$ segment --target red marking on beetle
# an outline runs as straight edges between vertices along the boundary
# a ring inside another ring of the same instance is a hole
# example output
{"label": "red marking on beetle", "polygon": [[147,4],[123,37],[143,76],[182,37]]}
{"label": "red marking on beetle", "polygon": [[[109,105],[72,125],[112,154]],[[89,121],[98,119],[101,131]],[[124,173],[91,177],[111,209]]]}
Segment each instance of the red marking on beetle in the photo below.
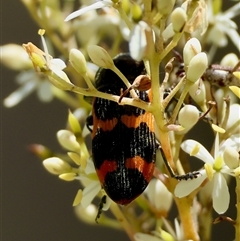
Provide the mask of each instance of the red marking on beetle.
{"label": "red marking on beetle", "polygon": [[105,179],[106,174],[110,172],[112,172],[116,170],[117,170],[117,162],[115,161],[111,161],[105,160],[101,166],[100,169],[96,169],[97,174],[100,182],[101,183],[103,184]]}
{"label": "red marking on beetle", "polygon": [[102,129],[104,131],[110,131],[115,127],[118,122],[117,118],[115,118],[108,120],[104,120],[104,121],[97,118],[93,112],[94,124],[92,132],[92,138],[94,138],[94,136],[95,136],[98,129]]}
{"label": "red marking on beetle", "polygon": [[137,169],[143,175],[144,179],[149,183],[152,177],[155,165],[155,163],[153,162],[149,163],[145,161],[142,157],[138,156],[134,156],[136,157],[128,158],[126,159],[125,163],[125,167],[129,169]]}
{"label": "red marking on beetle", "polygon": [[146,123],[148,127],[151,132],[154,132],[154,119],[153,115],[149,112],[146,112],[146,113],[137,117],[132,115],[133,116],[126,115],[122,115],[121,118],[121,122],[127,126],[129,128],[137,128],[139,127],[141,123]]}

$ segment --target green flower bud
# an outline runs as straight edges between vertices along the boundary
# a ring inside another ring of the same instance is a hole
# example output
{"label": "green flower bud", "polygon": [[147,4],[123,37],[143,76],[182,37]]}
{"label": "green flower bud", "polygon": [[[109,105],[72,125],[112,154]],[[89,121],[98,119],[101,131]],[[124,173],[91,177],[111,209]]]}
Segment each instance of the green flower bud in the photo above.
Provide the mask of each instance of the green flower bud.
{"label": "green flower bud", "polygon": [[137,4],[133,3],[131,7],[131,12],[133,21],[136,22],[140,21],[142,17],[142,11],[141,7]]}
{"label": "green flower bud", "polygon": [[239,60],[237,55],[233,53],[229,53],[225,55],[222,60],[221,59],[220,65],[225,66],[229,66],[233,67],[237,64]]}
{"label": "green flower bud", "polygon": [[72,131],[73,131],[74,134],[79,133],[77,134],[81,133],[81,128],[78,120],[75,116],[75,114],[74,116],[70,110],[69,109],[68,117],[68,121]]}
{"label": "green flower bud", "polygon": [[191,60],[196,54],[200,53],[202,48],[201,49],[201,45],[198,39],[196,38],[190,38],[192,39],[188,40],[183,49],[183,57],[185,66],[188,66]]}
{"label": "green flower bud", "polygon": [[179,123],[184,127],[184,130],[177,132],[174,133],[178,134],[184,134],[188,132],[197,122],[199,118],[199,112],[197,108],[195,106],[191,105],[185,105],[179,112],[178,119]]}
{"label": "green flower bud", "polygon": [[105,49],[96,45],[89,45],[87,49],[88,54],[91,59],[93,62],[94,63],[100,67],[108,69],[110,69],[114,68],[114,64],[112,59]]}
{"label": "green flower bud", "polygon": [[165,15],[165,16],[170,14],[171,13],[173,8],[176,1],[177,0],[158,0],[157,3],[157,7],[158,11],[161,15]]}
{"label": "green flower bud", "polygon": [[82,75],[83,75],[87,72],[86,61],[84,56],[81,51],[80,51],[76,49],[71,49],[70,51],[69,58],[70,62],[77,72],[81,74]]}
{"label": "green flower bud", "polygon": [[205,86],[200,78],[199,80],[198,80],[190,87],[189,92],[190,95],[193,100],[201,107],[203,107],[206,101],[206,90]]}
{"label": "green flower bud", "polygon": [[185,25],[187,18],[186,12],[180,7],[179,7],[175,9],[174,10],[171,15],[171,21],[173,26],[173,30],[178,33],[182,31]]}
{"label": "green flower bud", "polygon": [[187,79],[192,82],[195,82],[202,76],[206,69],[208,65],[208,61],[207,56],[205,53],[201,52],[192,58],[189,64],[186,76],[187,76]]}

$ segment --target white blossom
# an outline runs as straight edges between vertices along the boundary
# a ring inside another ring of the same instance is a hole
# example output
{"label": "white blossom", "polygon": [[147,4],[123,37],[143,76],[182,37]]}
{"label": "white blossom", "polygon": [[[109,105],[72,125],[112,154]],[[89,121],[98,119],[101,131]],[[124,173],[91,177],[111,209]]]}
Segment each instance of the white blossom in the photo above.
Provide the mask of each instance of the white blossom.
{"label": "white blossom", "polygon": [[[205,147],[198,142],[194,140],[187,140],[182,143],[181,148],[186,152],[193,155],[204,162],[205,162],[205,169],[200,170],[200,176],[192,180],[184,180],[179,182],[176,187],[174,194],[180,198],[188,195],[200,186],[206,178],[210,178],[212,183],[213,182],[212,198],[213,200],[213,209],[220,214],[226,212],[229,206],[230,196],[226,180],[224,174],[233,175],[234,170],[228,167],[224,161],[224,157],[223,156],[226,146],[231,147],[237,150],[240,146],[240,134],[233,135],[228,139],[219,145],[219,135],[217,132],[215,142],[214,157],[205,149]],[[197,149],[197,152],[193,151]],[[210,177],[212,173],[212,177]]]}

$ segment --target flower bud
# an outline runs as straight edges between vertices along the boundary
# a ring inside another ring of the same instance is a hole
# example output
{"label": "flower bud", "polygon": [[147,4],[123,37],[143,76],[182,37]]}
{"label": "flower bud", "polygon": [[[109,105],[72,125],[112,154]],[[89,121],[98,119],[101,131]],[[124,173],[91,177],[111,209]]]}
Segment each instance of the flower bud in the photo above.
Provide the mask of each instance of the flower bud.
{"label": "flower bud", "polygon": [[157,7],[158,11],[161,15],[165,15],[165,16],[170,14],[171,13],[173,8],[176,1],[177,0],[157,0]]}
{"label": "flower bud", "polygon": [[[161,181],[157,179],[152,179],[149,184],[145,192],[148,198],[151,203],[161,214],[163,216],[167,215],[172,203],[172,195]],[[160,201],[163,200],[164,200],[164,202]]]}
{"label": "flower bud", "polygon": [[130,4],[129,0],[122,0],[121,2],[121,6],[123,10],[126,14],[128,14],[130,10]]}
{"label": "flower bud", "polygon": [[162,36],[165,42],[169,39],[173,37],[175,33],[173,29],[173,24],[171,23],[163,30],[162,35]]}
{"label": "flower bud", "polygon": [[57,132],[57,136],[58,140],[62,147],[66,148],[65,149],[77,152],[81,151],[80,150],[80,146],[76,139],[75,135],[71,132],[67,130],[61,130]]}
{"label": "flower bud", "polygon": [[69,59],[71,64],[79,74],[83,75],[87,72],[86,61],[84,56],[81,51],[80,51],[77,49],[71,49],[69,55]]}
{"label": "flower bud", "polygon": [[188,66],[192,58],[197,54],[201,52],[201,45],[198,39],[196,38],[190,38],[192,39],[188,40],[183,49],[183,55],[184,63],[187,67]]}
{"label": "flower bud", "polygon": [[131,7],[132,20],[135,22],[137,22],[141,20],[142,16],[142,10],[140,6],[140,5],[133,3]]}
{"label": "flower bud", "polygon": [[201,52],[193,57],[190,62],[188,68],[186,76],[189,81],[194,82],[195,82],[202,76],[206,69],[208,65],[208,61],[207,56],[205,53]]}
{"label": "flower bud", "polygon": [[204,106],[204,105],[206,101],[206,91],[205,86],[200,78],[199,80],[198,80],[190,87],[189,92],[189,93],[191,97],[200,107]]}
{"label": "flower bud", "polygon": [[81,205],[76,206],[75,208],[75,212],[78,218],[84,222],[90,224],[95,224],[95,219],[97,215],[98,211],[96,206],[92,204],[91,204],[86,207],[82,207]]}
{"label": "flower bud", "polygon": [[238,56],[236,54],[232,53],[227,53],[229,54],[226,54],[223,58],[220,63],[221,66],[229,66],[233,67],[237,64],[239,60],[238,61]]}
{"label": "flower bud", "polygon": [[197,122],[199,118],[199,112],[197,108],[195,106],[191,105],[186,105],[179,111],[178,120],[179,122],[184,128],[185,129],[179,132],[176,132],[176,134],[183,134],[188,132]]}
{"label": "flower bud", "polygon": [[171,15],[171,20],[173,28],[173,30],[177,33],[182,31],[187,20],[187,16],[185,11],[180,7],[175,8]]}
{"label": "flower bud", "polygon": [[[240,105],[236,103],[235,103],[231,105],[230,106],[230,112],[226,127],[226,130],[232,129],[231,132],[232,134],[236,134],[236,133],[240,134],[239,122],[240,120],[239,116],[240,110]],[[235,128],[233,130],[233,128],[235,124]]]}
{"label": "flower bud", "polygon": [[90,45],[87,47],[87,51],[89,56],[93,62],[94,63],[100,67],[108,69],[110,69],[114,68],[114,63],[112,59],[105,49],[96,45]]}
{"label": "flower bud", "polygon": [[48,171],[49,172],[53,174],[58,175],[66,172],[70,172],[72,169],[72,168],[68,163],[57,157],[52,157],[44,160],[43,163],[44,166]]}
{"label": "flower bud", "polygon": [[23,70],[32,68],[32,63],[28,55],[21,45],[13,44],[7,44],[0,47],[1,57],[1,63],[7,67],[14,70]]}
{"label": "flower bud", "polygon": [[226,146],[223,153],[223,157],[224,161],[229,168],[234,169],[238,167],[239,165],[239,153],[235,150],[237,149],[230,147],[232,146]]}
{"label": "flower bud", "polygon": [[72,131],[73,131],[74,134],[79,133],[77,134],[81,133],[81,128],[78,120],[75,116],[75,114],[74,116],[70,110],[69,109],[68,117],[68,121]]}

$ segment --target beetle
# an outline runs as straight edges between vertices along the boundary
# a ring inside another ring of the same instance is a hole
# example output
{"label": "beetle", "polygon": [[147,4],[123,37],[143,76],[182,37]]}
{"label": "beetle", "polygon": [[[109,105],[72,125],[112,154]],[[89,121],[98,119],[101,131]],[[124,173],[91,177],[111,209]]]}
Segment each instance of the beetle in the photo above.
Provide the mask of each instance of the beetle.
{"label": "beetle", "polygon": [[[127,205],[136,198],[144,191],[151,179],[154,170],[156,150],[158,147],[154,131],[154,118],[152,114],[140,108],[127,105],[120,105],[116,102],[96,97],[93,100],[91,121],[93,126],[92,129],[92,156],[97,175],[102,187],[110,198],[115,202],[122,205]],[[96,74],[95,81],[95,86],[99,91],[115,95],[120,95],[126,88],[125,84],[114,72],[109,69],[100,68]],[[143,61],[137,61],[131,58],[129,54],[121,54],[113,59],[115,65],[121,71],[131,84],[139,75],[146,74],[145,67]],[[151,102],[151,90],[147,91],[142,91],[134,90],[142,101]],[[131,98],[129,92],[126,97]]]}

